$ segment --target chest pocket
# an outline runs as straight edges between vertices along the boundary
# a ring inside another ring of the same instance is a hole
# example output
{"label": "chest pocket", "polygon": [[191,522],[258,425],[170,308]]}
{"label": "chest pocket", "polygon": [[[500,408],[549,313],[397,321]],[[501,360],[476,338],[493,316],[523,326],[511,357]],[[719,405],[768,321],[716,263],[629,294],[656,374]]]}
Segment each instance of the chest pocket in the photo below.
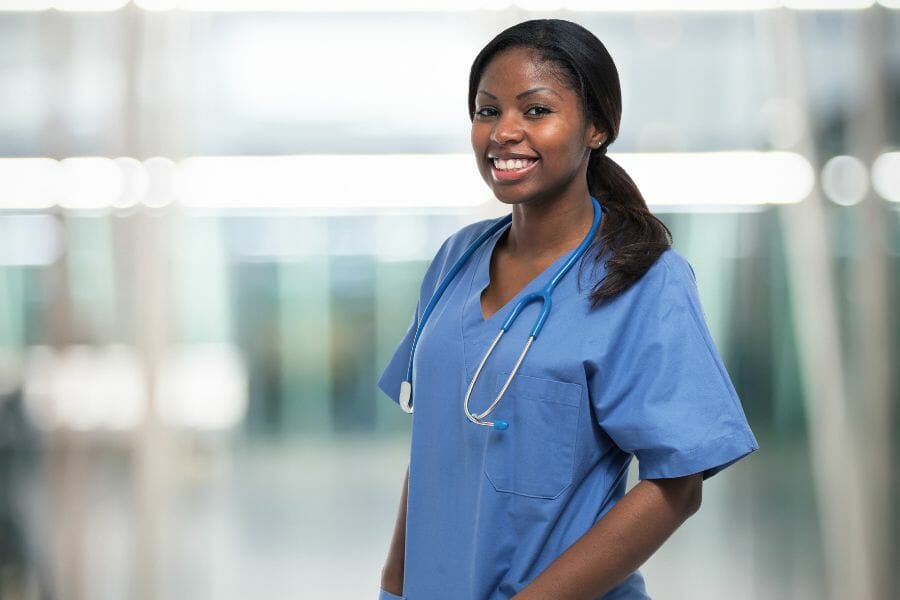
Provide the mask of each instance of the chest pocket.
{"label": "chest pocket", "polygon": [[[508,430],[490,430],[485,452],[484,473],[496,491],[538,498],[555,498],[572,483],[578,425],[581,409],[582,385],[517,374],[497,408],[487,419],[493,420],[502,419],[509,422]],[[508,374],[500,374],[494,388],[494,395],[498,392]]]}

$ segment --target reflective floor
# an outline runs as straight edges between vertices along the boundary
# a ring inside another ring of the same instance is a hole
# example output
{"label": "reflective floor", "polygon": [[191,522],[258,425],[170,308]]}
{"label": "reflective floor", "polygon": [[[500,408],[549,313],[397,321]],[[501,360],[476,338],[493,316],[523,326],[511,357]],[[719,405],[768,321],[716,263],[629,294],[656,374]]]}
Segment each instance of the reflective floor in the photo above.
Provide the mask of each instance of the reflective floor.
{"label": "reflective floor", "polygon": [[[30,556],[24,569],[5,568],[1,597],[111,600],[126,598],[204,599],[285,598],[376,598],[381,566],[391,534],[407,458],[408,438],[350,437],[262,444],[224,440],[169,437],[154,451],[154,483],[131,480],[128,473],[143,472],[120,448],[80,445],[72,440],[46,452],[33,471],[23,473],[16,489],[24,552]],[[783,443],[759,435],[761,450],[705,482],[703,506],[643,568],[649,592],[656,599],[811,599],[823,597],[822,561],[806,448],[800,443]]]}

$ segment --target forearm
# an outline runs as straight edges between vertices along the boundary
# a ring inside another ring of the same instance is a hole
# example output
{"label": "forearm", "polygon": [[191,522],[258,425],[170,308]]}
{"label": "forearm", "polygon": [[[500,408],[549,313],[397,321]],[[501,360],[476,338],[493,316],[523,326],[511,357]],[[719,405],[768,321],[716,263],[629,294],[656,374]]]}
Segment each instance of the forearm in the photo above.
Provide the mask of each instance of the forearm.
{"label": "forearm", "polygon": [[514,598],[518,600],[532,600],[552,598],[560,600],[593,600],[611,589],[644,563],[685,520],[699,508],[702,479],[700,473],[688,477],[640,481],[600,520]]}
{"label": "forearm", "polygon": [[403,586],[405,547],[406,519],[407,496],[409,469],[407,469],[402,489],[401,497],[393,534],[386,561],[382,571],[381,588],[398,596],[402,595]]}

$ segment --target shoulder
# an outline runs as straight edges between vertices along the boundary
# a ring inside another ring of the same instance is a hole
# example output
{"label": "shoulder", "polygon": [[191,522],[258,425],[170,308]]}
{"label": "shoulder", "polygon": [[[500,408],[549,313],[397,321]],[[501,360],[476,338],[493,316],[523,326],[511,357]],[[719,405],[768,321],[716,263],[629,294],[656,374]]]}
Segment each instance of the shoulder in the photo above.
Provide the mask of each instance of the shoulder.
{"label": "shoulder", "polygon": [[640,294],[639,303],[648,313],[667,320],[679,317],[689,318],[694,321],[705,320],[705,314],[701,304],[695,272],[689,261],[672,247],[663,252],[648,272],[648,283]]}
{"label": "shoulder", "polygon": [[692,267],[687,259],[670,246],[657,257],[640,278],[606,305],[609,311],[633,318],[643,313],[667,310],[676,304],[693,303],[692,299],[696,294],[696,278]]}
{"label": "shoulder", "polygon": [[684,286],[693,286],[697,283],[692,265],[676,250],[671,246],[662,252],[639,279],[629,289],[636,295],[644,295],[648,293],[661,292],[666,288]]}
{"label": "shoulder", "polygon": [[696,285],[696,275],[689,261],[685,258],[673,248],[671,246],[661,254],[657,262],[660,262],[667,271],[668,277],[678,283],[692,285]]}
{"label": "shoulder", "polygon": [[438,256],[442,254],[459,256],[481,235],[505,217],[499,217],[479,221],[466,225],[448,237],[443,243],[438,252]]}
{"label": "shoulder", "polygon": [[504,217],[500,217],[492,219],[486,219],[466,225],[446,238],[442,243],[433,258],[427,270],[423,280],[422,293],[429,293],[436,287],[437,283],[453,266],[457,261],[476,240],[493,226],[499,223]]}
{"label": "shoulder", "polygon": [[648,343],[664,333],[676,336],[682,335],[687,328],[702,326],[705,316],[699,297],[694,271],[688,260],[677,251],[670,247],[663,252],[637,281],[609,302],[587,312],[591,341],[623,343],[638,343],[639,339]]}

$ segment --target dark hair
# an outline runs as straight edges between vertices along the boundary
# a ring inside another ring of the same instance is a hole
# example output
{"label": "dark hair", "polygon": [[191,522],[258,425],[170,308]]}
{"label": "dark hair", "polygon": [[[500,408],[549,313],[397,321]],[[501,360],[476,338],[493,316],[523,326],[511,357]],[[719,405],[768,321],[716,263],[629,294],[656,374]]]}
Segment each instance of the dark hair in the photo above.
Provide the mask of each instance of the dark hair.
{"label": "dark hair", "polygon": [[581,96],[585,116],[608,136],[600,147],[591,151],[587,173],[589,192],[599,200],[604,210],[604,224],[590,248],[595,258],[595,267],[606,257],[607,273],[591,290],[591,302],[595,306],[625,290],[643,275],[672,242],[671,233],[664,223],[652,214],[636,185],[626,172],[607,155],[607,148],[617,138],[622,112],[622,100],[618,72],[612,59],[602,42],[584,27],[568,21],[555,19],[541,19],[522,22],[503,31],[487,44],[476,57],[470,70],[468,100],[470,119],[474,119],[476,94],[483,71],[495,56],[506,49],[527,48],[535,50],[540,59],[559,65],[568,85]]}

